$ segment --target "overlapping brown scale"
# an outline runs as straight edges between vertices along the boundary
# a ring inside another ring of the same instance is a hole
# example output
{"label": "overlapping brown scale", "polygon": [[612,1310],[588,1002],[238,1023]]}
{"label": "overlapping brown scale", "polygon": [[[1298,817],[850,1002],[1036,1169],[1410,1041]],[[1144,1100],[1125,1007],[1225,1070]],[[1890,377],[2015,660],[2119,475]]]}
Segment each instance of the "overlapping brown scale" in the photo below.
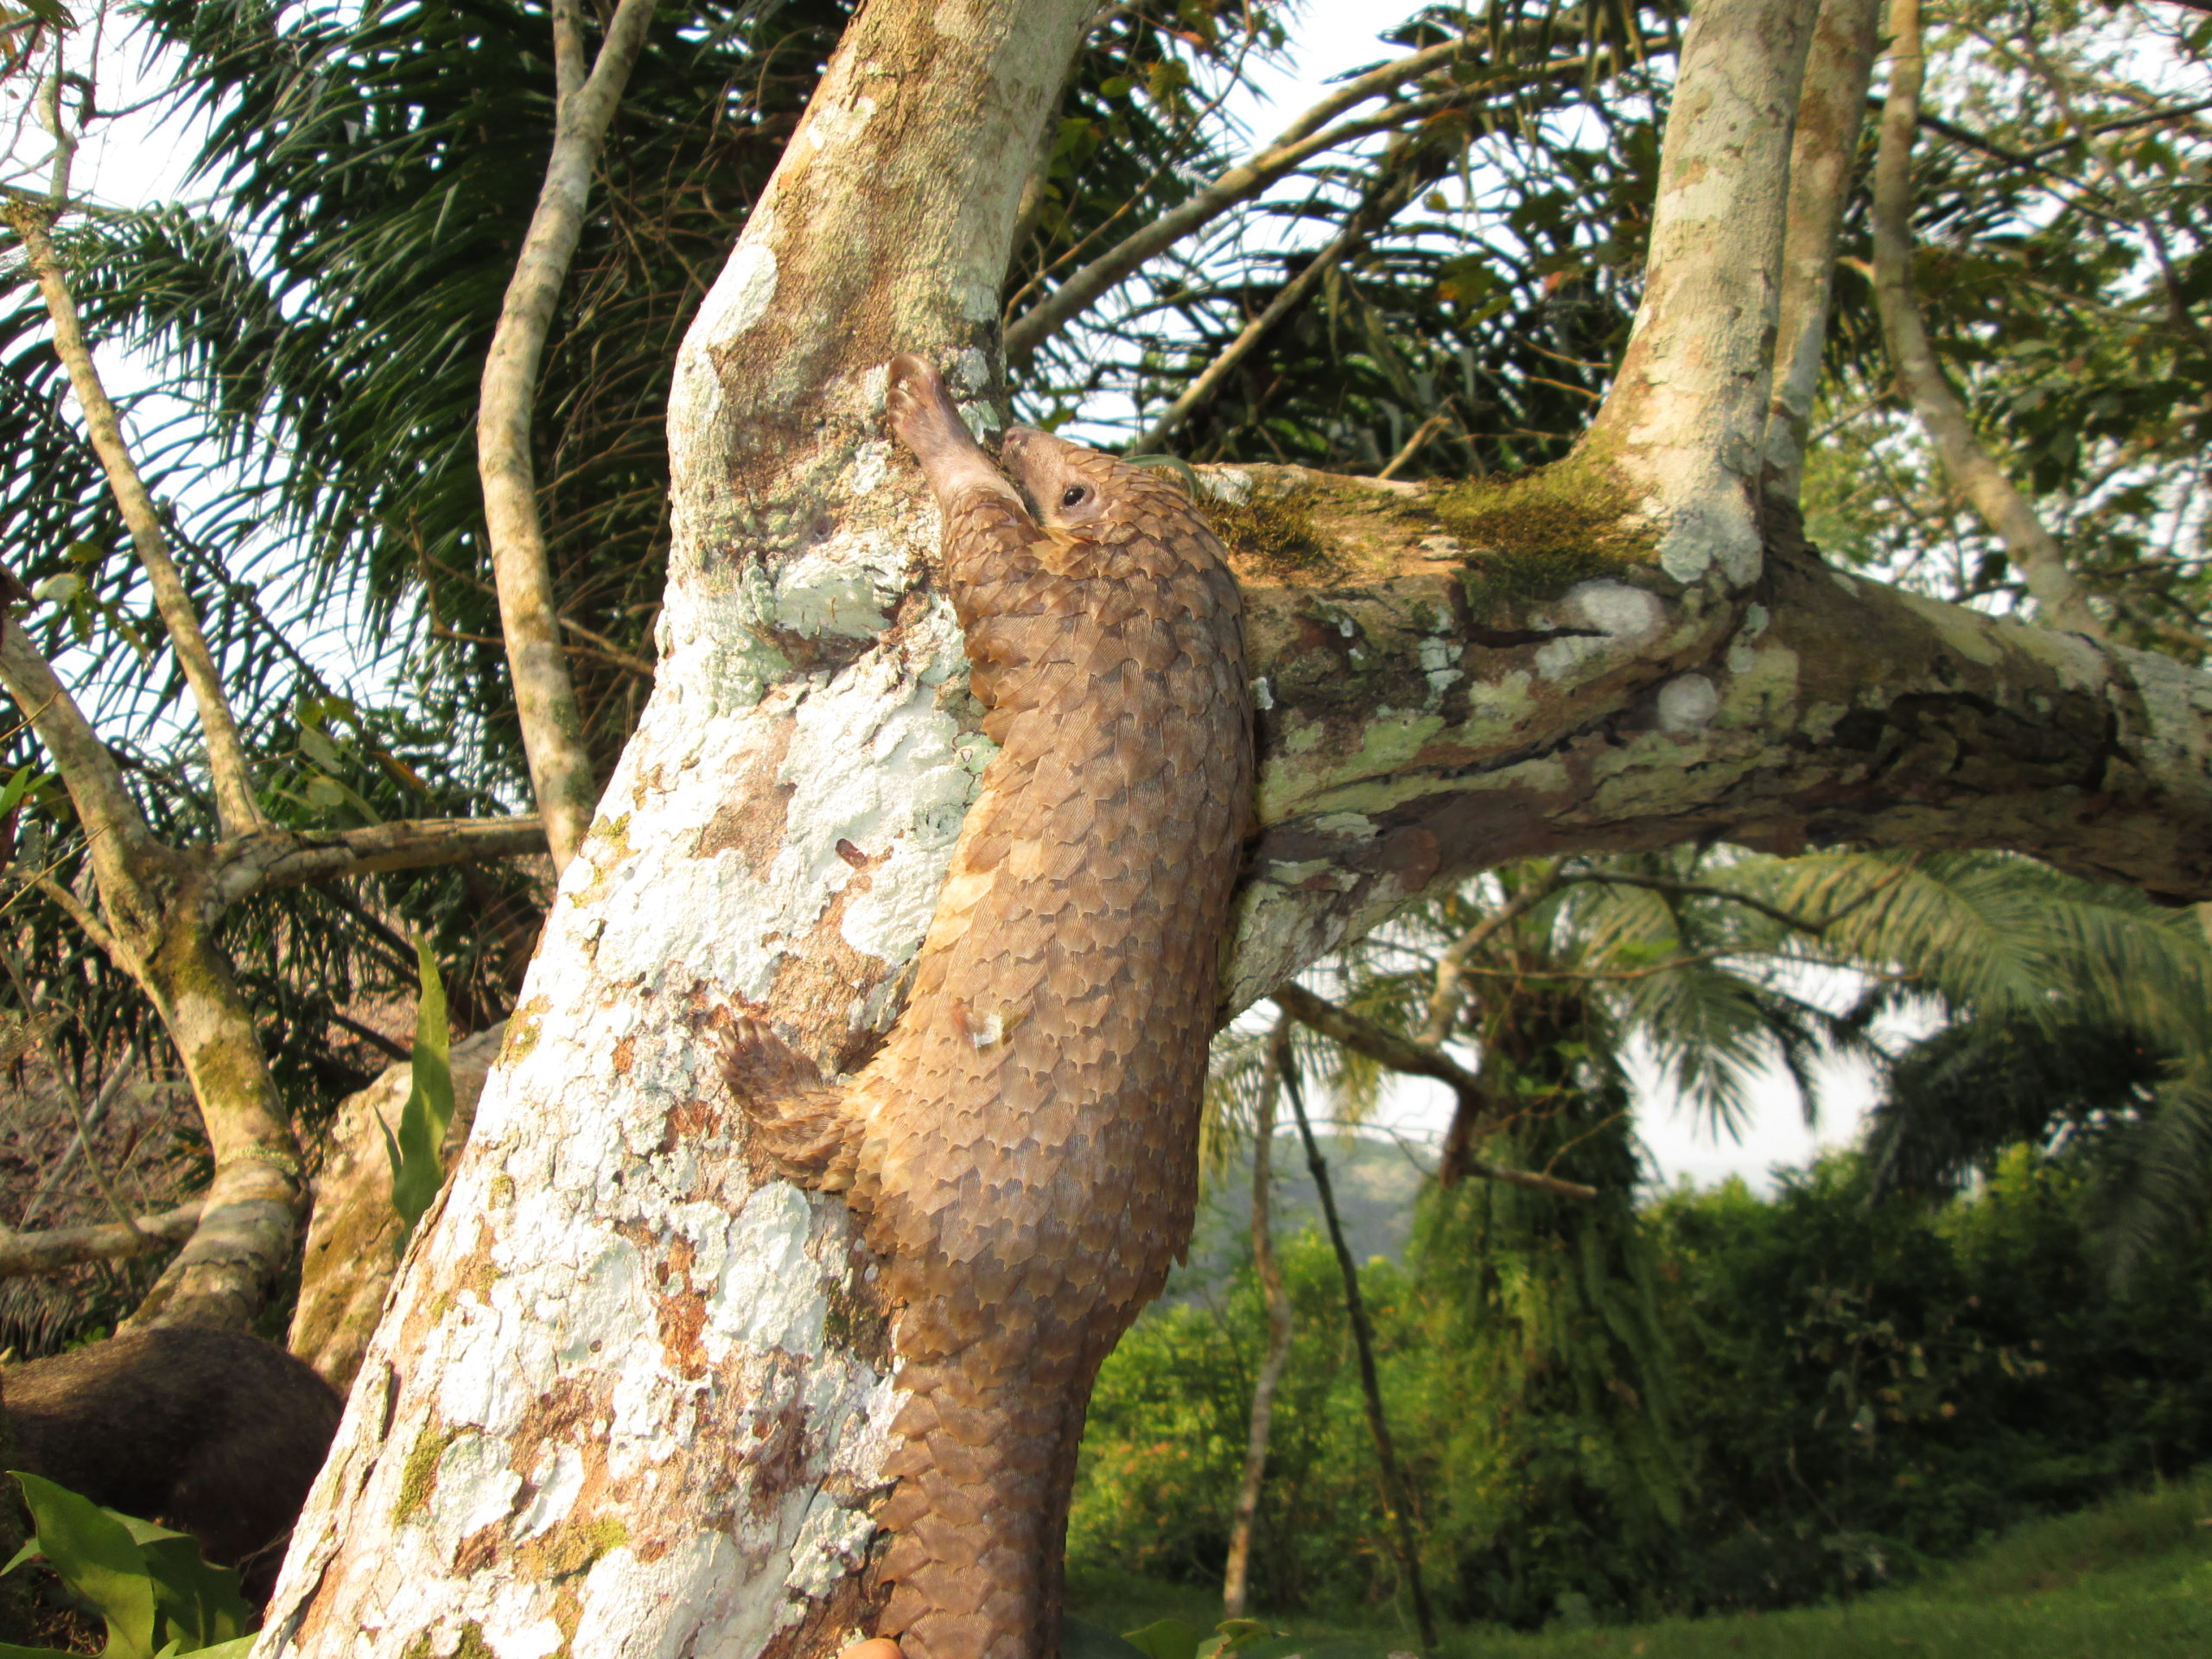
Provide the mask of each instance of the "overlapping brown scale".
{"label": "overlapping brown scale", "polygon": [[[1194,1191],[1198,1108],[1219,947],[1250,793],[1250,742],[1236,592],[1218,547],[1174,486],[1109,458],[1035,439],[1022,464],[1058,465],[1097,486],[1103,518],[1076,531],[1039,531],[1002,492],[978,485],[972,443],[948,412],[916,449],[931,472],[947,526],[944,568],[997,754],[968,822],[899,1025],[844,1098],[842,1124],[812,1096],[777,1136],[826,1164],[843,1162],[867,1240],[883,1256],[904,1395],[884,1472],[897,1484],[879,1519],[896,1535],[881,1567],[893,1590],[879,1626],[915,1659],[1045,1659],[1056,1642],[1065,1504],[1084,1405],[1097,1365],[1188,1242]],[[772,1127],[777,1111],[755,1103],[755,1122]]]}

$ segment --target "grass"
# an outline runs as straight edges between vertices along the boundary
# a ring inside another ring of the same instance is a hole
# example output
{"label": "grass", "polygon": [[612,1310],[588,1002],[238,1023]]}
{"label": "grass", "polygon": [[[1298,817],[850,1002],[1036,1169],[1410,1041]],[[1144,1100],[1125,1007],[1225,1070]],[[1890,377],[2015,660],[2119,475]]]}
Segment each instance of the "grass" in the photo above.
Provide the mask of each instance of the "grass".
{"label": "grass", "polygon": [[[1519,1634],[1465,1629],[1446,1632],[1442,1659],[2194,1659],[2212,1655],[2212,1475],[2012,1530],[1974,1556],[1914,1586],[1863,1596],[1847,1605],[1768,1613]],[[1218,1616],[1217,1600],[1199,1590],[1094,1573],[1071,1580],[1072,1611],[1091,1624],[1122,1631],[1173,1617],[1206,1631]],[[1372,1659],[1417,1648],[1409,1632],[1331,1625],[1297,1618],[1268,1621],[1283,1634],[1240,1650],[1238,1659]]]}

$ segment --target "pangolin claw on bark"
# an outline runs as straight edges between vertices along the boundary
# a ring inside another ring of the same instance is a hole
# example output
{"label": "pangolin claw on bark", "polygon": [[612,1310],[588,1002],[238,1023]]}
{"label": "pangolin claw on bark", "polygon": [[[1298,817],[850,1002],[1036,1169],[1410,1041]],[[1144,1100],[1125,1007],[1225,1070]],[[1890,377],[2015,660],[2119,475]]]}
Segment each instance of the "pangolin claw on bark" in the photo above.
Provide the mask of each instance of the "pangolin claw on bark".
{"label": "pangolin claw on bark", "polygon": [[891,364],[887,404],[892,429],[919,461],[944,519],[944,577],[963,631],[986,732],[1000,747],[966,820],[900,1021],[873,1062],[840,1091],[761,1027],[741,1022],[729,1059],[730,1084],[769,1161],[795,1179],[845,1191],[868,1244],[883,1258],[902,1401],[886,1473],[897,1483],[878,1519],[894,1535],[880,1571],[893,1587],[877,1634],[898,1637],[908,1659],[1052,1659],[1058,1643],[1065,1522],[1077,1443],[1096,1369],[1186,1247],[1193,1217],[1199,1105],[1230,893],[1249,810],[1253,743],[1238,592],[1220,545],[1176,483],[1039,432],[1014,429],[1001,448],[1020,493],[970,435],[935,367],[906,355]]}

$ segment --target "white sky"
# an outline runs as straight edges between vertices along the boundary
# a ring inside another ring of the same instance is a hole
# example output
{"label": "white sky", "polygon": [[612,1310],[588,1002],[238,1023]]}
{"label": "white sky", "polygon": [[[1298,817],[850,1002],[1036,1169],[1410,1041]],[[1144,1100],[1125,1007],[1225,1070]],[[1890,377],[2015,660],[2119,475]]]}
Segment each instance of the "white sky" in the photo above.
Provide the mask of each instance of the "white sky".
{"label": "white sky", "polygon": [[[1807,1128],[1796,1087],[1778,1071],[1762,1081],[1741,1142],[1715,1135],[1663,1087],[1646,1058],[1631,1065],[1637,1086],[1639,1128],[1664,1185],[1685,1179],[1708,1185],[1733,1173],[1764,1188],[1776,1165],[1802,1164],[1821,1148],[1848,1143],[1875,1095],[1875,1081],[1861,1062],[1839,1060],[1824,1070],[1822,1116],[1816,1129]],[[1258,71],[1265,97],[1237,96],[1228,106],[1259,142],[1266,140],[1324,93],[1329,78],[1402,52],[1378,41],[1378,32],[1414,9],[1404,0],[1379,6],[1368,0],[1308,0],[1294,27],[1289,66]],[[101,124],[79,153],[75,175],[79,191],[115,206],[175,199],[183,191],[185,167],[200,136],[175,122],[158,126],[150,112]],[[1415,1138],[1436,1138],[1449,1111],[1443,1088],[1414,1080],[1386,1097],[1377,1126]],[[105,53],[100,103],[113,109],[143,97],[137,53]],[[103,352],[103,368],[122,391],[143,382],[121,353]],[[1839,976],[1832,990],[1840,1001],[1850,992]],[[1907,1038],[1925,1027],[1897,1027],[1891,1035]],[[22,150],[44,153],[32,133]]]}

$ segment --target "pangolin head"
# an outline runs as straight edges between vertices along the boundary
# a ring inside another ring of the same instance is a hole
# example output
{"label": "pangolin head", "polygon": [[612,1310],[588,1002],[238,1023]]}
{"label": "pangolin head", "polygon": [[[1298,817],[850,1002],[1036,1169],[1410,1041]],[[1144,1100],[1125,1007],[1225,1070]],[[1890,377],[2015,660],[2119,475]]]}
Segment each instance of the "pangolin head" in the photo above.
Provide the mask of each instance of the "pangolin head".
{"label": "pangolin head", "polygon": [[1048,529],[1077,531],[1107,516],[1126,475],[1135,471],[1110,455],[1073,444],[1037,429],[1018,426],[1008,429],[1001,443],[1001,460],[1032,505],[1039,524]]}

